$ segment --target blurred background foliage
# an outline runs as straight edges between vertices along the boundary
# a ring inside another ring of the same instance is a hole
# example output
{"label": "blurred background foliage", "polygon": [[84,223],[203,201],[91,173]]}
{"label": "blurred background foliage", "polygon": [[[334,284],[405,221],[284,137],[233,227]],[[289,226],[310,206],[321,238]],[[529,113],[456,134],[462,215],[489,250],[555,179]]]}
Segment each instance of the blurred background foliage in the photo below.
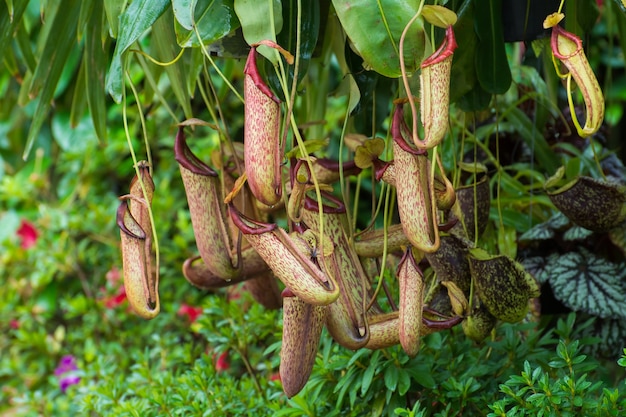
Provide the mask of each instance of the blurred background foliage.
{"label": "blurred background foliage", "polygon": [[[557,211],[542,189],[545,180],[564,164],[568,177],[609,175],[624,181],[624,131],[626,16],[620,1],[566,0],[566,29],[579,34],[606,97],[606,124],[591,141],[564,132],[573,130],[563,87],[554,74],[546,38],[526,43],[496,43],[504,55],[489,68],[480,67],[490,58],[483,37],[503,29],[506,9],[498,10],[497,29],[488,17],[498,2],[462,0],[438,1],[458,13],[456,52],[451,83],[451,132],[439,151],[447,171],[462,186],[459,161],[484,164],[490,175],[492,195],[491,221],[480,247],[519,258],[530,269],[539,256],[544,268],[532,272],[543,276],[544,314],[536,323],[501,326],[480,346],[467,340],[460,329],[426,337],[419,357],[410,360],[398,347],[377,352],[340,349],[325,332],[311,381],[301,394],[287,401],[277,377],[281,329],[281,312],[264,310],[238,288],[208,294],[187,284],[180,271],[181,262],[195,252],[185,196],[171,149],[177,123],[192,116],[220,124],[234,141],[242,140],[243,113],[240,99],[246,43],[277,32],[279,44],[294,49],[296,0],[259,3],[247,1],[117,0],[84,3],[76,0],[22,1],[0,0],[0,262],[0,412],[4,415],[438,415],[484,415],[500,397],[520,398],[522,394],[498,389],[513,375],[528,371],[525,361],[557,386],[563,379],[558,360],[577,358],[581,347],[589,356],[577,360],[568,377],[587,375],[599,384],[579,388],[576,395],[611,416],[624,409],[623,370],[614,363],[626,341],[623,313],[603,314],[560,300],[550,287],[563,271],[549,274],[549,256],[593,253],[620,267],[624,261],[624,231],[563,239],[571,225],[554,225]],[[347,42],[343,34],[372,26],[377,13],[362,13],[357,21],[342,18],[347,1],[302,1],[303,22],[302,67],[295,112],[307,139],[325,141],[319,156],[339,157],[339,138],[350,131],[386,138],[391,101],[398,96],[397,70],[384,66],[393,59],[380,54],[390,47]],[[147,323],[128,309],[120,279],[119,235],[114,219],[118,196],[125,193],[134,172],[129,143],[141,159],[152,158],[157,196],[153,204],[161,246],[161,315]],[[221,139],[216,134],[200,130],[192,144],[198,155],[207,161]],[[428,39],[414,41],[413,50],[424,54],[443,33],[427,26]],[[418,7],[390,0],[379,2],[391,17]],[[276,92],[281,91],[269,59],[262,70]],[[530,233],[540,226],[555,232],[546,239]],[[277,12],[273,31],[266,21],[271,4]],[[512,403],[505,399],[491,408],[495,414]],[[625,278],[620,275],[616,292],[626,294]],[[571,310],[578,312],[578,319],[556,319]],[[595,143],[601,163],[596,163],[589,143]],[[362,199],[375,190],[364,181]],[[165,67],[152,61],[171,62],[182,51],[181,58]],[[371,214],[366,211],[359,220],[366,225]],[[410,65],[421,62],[421,56],[412,56]],[[403,19],[389,23],[403,29]],[[566,344],[554,357],[560,339]],[[373,7],[362,0],[355,7]]]}

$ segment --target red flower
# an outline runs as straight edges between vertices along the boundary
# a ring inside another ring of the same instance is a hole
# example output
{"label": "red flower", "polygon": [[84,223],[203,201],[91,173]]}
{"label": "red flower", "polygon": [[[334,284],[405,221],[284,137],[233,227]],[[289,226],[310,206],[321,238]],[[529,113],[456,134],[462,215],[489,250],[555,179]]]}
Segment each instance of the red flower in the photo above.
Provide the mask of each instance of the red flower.
{"label": "red flower", "polygon": [[116,292],[114,294],[109,296],[105,296],[99,299],[104,303],[106,308],[111,309],[117,307],[123,303],[127,298],[126,294],[125,289],[121,281],[121,277],[120,270],[114,265],[105,275],[109,291],[102,287],[100,291],[104,293],[111,292],[110,290],[114,290]]}
{"label": "red flower", "polygon": [[202,313],[202,308],[200,307],[196,307],[190,306],[186,304],[182,304],[179,309],[177,313],[180,316],[187,316],[190,322],[191,323],[195,322],[197,319]]}
{"label": "red flower", "polygon": [[281,379],[280,374],[279,372],[275,372],[271,374],[269,380],[272,381],[277,381],[282,382]]}
{"label": "red flower", "polygon": [[228,354],[227,352],[223,352],[217,359],[215,362],[215,366],[216,372],[222,372],[227,370],[231,367],[228,361]]}
{"label": "red flower", "polygon": [[22,220],[19,228],[16,233],[21,241],[20,246],[24,249],[29,249],[35,245],[39,235],[39,233],[33,224],[25,220]]}
{"label": "red flower", "polygon": [[111,309],[116,307],[122,304],[126,299],[126,294],[124,286],[120,286],[117,292],[117,293],[112,296],[103,298],[104,303],[106,307],[107,308]]}
{"label": "red flower", "polygon": [[10,325],[11,329],[15,329],[13,330],[19,329],[20,325],[20,322],[18,320],[14,319],[13,319],[11,320],[10,321]]}

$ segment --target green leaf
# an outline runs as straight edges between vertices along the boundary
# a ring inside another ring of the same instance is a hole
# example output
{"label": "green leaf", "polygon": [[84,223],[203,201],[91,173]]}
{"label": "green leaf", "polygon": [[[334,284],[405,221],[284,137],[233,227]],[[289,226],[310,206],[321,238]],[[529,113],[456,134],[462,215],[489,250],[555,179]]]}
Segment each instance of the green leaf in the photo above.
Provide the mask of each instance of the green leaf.
{"label": "green leaf", "polygon": [[101,141],[106,142],[107,136],[107,129],[106,125],[107,113],[104,81],[106,76],[107,56],[101,37],[103,18],[103,8],[101,2],[95,2],[94,7],[87,26],[87,30],[85,34],[85,48],[83,60],[83,66],[85,73],[86,88],[85,89],[87,102],[97,135]]}
{"label": "green leaf", "polygon": [[599,257],[583,248],[579,248],[579,252],[569,252],[559,257],[552,265],[549,271],[550,281],[555,297],[568,307],[575,311],[583,311],[602,318],[617,317],[626,318],[626,286],[624,282],[626,275],[626,266],[622,263],[614,263]]}
{"label": "green leaf", "polygon": [[20,1],[14,6],[12,11],[9,10],[6,3],[0,3],[0,51],[5,51],[9,42],[11,41],[18,26],[22,21],[22,16],[28,5],[28,1]]}
{"label": "green leaf", "polygon": [[37,62],[35,57],[31,48],[31,42],[30,37],[23,20],[21,20],[15,38],[24,61],[29,71],[33,72],[36,70]]}
{"label": "green leaf", "polygon": [[526,114],[520,109],[516,107],[510,107],[506,112],[504,117],[518,128],[517,130],[529,148],[534,150],[534,157],[541,165],[543,171],[549,174],[556,172],[560,164],[560,159],[553,151],[547,142],[542,132],[537,128]]}
{"label": "green leaf", "polygon": [[406,368],[406,370],[414,380],[422,386],[428,389],[434,389],[437,384],[433,376],[431,369],[425,364],[420,363],[416,364],[411,363],[411,366]]}
{"label": "green leaf", "polygon": [[[606,6],[613,12],[608,12],[613,15],[618,29],[619,39],[626,39],[626,16],[625,5],[621,3],[621,0],[616,0],[613,2],[608,1]],[[623,56],[626,56],[626,42],[620,42],[619,44],[622,50]],[[622,12],[618,11],[621,7]]]}
{"label": "green leaf", "polygon": [[385,369],[384,377],[384,381],[386,388],[390,391],[395,391],[397,387],[399,379],[399,371],[397,367],[392,364]]}
{"label": "green leaf", "polygon": [[[194,13],[190,21],[181,22],[179,14],[174,25],[178,44],[182,47],[197,47],[212,43],[222,38],[239,27],[240,23],[234,11],[233,0],[198,0]],[[199,41],[193,26],[195,25],[200,35],[201,40]],[[176,2],[174,2],[175,12],[176,13]],[[188,1],[180,1],[180,3],[187,3]],[[188,19],[185,15],[183,18]]]}
{"label": "green leaf", "polygon": [[[399,56],[399,43],[401,35],[406,26],[418,10],[419,2],[411,2],[396,0],[379,0],[375,3],[370,0],[333,0],[333,5],[345,32],[351,41],[351,45],[363,59],[365,69],[373,70],[386,77],[395,78],[401,76]],[[417,71],[424,56],[425,44],[425,37],[422,19],[417,19],[413,24],[407,34],[404,44],[404,56],[407,72],[411,73]]]}
{"label": "green leaf", "polygon": [[361,394],[364,395],[368,390],[370,386],[377,368],[376,364],[374,364],[370,363],[368,367],[363,374],[363,375],[361,383],[362,383],[361,388]]}
{"label": "green leaf", "polygon": [[399,372],[398,390],[398,394],[401,396],[405,395],[408,391],[410,387],[411,383],[410,382],[410,377],[407,371],[403,369]]}
{"label": "green leaf", "polygon": [[503,94],[509,89],[511,82],[511,74],[505,50],[501,17],[502,2],[497,0],[482,0],[475,2],[475,28],[479,41],[476,49],[475,62],[478,80],[483,89],[489,93],[494,94]]}
{"label": "green leaf", "polygon": [[194,13],[196,6],[197,0],[172,0],[172,6],[173,12],[177,22],[184,28],[190,31],[193,29],[194,23]]}
{"label": "green leaf", "polygon": [[[450,77],[450,102],[455,103],[463,96],[469,93],[474,87],[477,81],[476,68],[474,64],[474,57],[476,53],[476,48],[478,40],[474,28],[474,7],[472,1],[466,1],[459,13],[459,18],[454,27],[455,36],[458,46],[454,53]],[[486,107],[489,103],[490,95],[488,96]]]}
{"label": "green leaf", "polygon": [[[176,42],[176,37],[172,23],[173,19],[173,13],[168,10],[154,23],[151,37],[153,42],[151,46],[154,49],[157,60],[164,62],[169,62],[181,51]],[[182,108],[187,119],[193,117],[190,94],[186,82],[186,78],[190,71],[184,59],[178,59],[177,61],[165,66],[164,69],[168,77],[170,84],[172,90],[177,99],[178,103]],[[153,65],[149,62],[148,65]]]}
{"label": "green leaf", "polygon": [[169,0],[137,0],[132,2],[124,12],[120,15],[119,22],[119,34],[110,67],[106,83],[107,90],[116,102],[121,102],[123,85],[123,60],[126,50],[145,32],[151,27],[154,23],[165,11],[170,4]]}
{"label": "green leaf", "polygon": [[475,84],[473,88],[468,92],[458,99],[458,102],[460,109],[466,112],[480,111],[488,107],[491,101],[492,96],[493,95],[483,89],[480,84]]}
{"label": "green leaf", "polygon": [[[299,82],[306,75],[310,60],[317,44],[320,26],[320,7],[319,2],[315,1],[302,1],[300,36],[300,65],[298,77]],[[283,0],[282,17],[283,23],[283,27],[281,31],[277,36],[277,43],[290,52],[295,56],[296,50],[296,42],[298,34],[297,15],[297,0]],[[287,83],[291,84],[293,77],[293,67],[289,66],[289,81]]]}
{"label": "green leaf", "polygon": [[[282,13],[282,5],[280,0],[267,0],[263,1],[253,0],[238,0],[234,6],[236,14],[241,24],[244,38],[249,45],[257,43],[263,40],[269,40],[276,41],[276,36],[282,29],[283,24]],[[275,50],[265,46],[261,46],[256,50],[276,66],[279,58],[279,53]],[[272,15],[273,17],[274,26],[270,25]]]}
{"label": "green leaf", "polygon": [[[85,91],[85,89],[81,88],[74,88],[70,112],[70,124],[72,127],[77,125],[85,113],[85,110],[87,106],[87,101]],[[80,65],[78,74],[75,79],[76,86],[86,86],[85,77],[85,72],[84,65]]]}
{"label": "green leaf", "polygon": [[117,38],[118,34],[119,22],[119,18],[128,0],[105,0],[104,3],[106,16],[108,21],[112,37]]}
{"label": "green leaf", "polygon": [[[576,0],[575,5],[577,12],[577,22],[580,26],[584,32],[588,33],[592,30],[598,20],[599,12],[598,6],[596,1],[584,0]],[[569,14],[569,7],[568,12]]]}
{"label": "green leaf", "polygon": [[77,0],[66,0],[60,5],[62,12],[55,14],[50,30],[51,36],[48,36],[43,50],[29,90],[31,96],[39,95],[39,99],[28,134],[22,158],[27,158],[35,140],[46,117],[55,91],[63,70],[70,54],[75,48],[77,26],[81,2]]}

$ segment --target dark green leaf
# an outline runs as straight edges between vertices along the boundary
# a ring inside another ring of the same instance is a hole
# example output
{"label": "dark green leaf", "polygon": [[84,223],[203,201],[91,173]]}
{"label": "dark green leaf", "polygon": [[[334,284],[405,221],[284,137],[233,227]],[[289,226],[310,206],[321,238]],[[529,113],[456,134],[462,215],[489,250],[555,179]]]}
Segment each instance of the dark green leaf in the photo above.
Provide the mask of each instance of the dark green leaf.
{"label": "dark green leaf", "polygon": [[[302,3],[300,35],[300,65],[298,77],[299,82],[306,75],[310,60],[317,44],[320,26],[320,6],[318,1],[304,1]],[[297,22],[297,0],[283,0],[283,29],[277,37],[277,42],[295,56],[296,50],[296,43],[298,31]],[[293,67],[289,66],[289,84],[290,86],[293,78]]]}
{"label": "dark green leaf", "polygon": [[56,13],[50,29],[51,36],[48,36],[30,87],[29,92],[31,96],[39,95],[39,99],[28,135],[23,154],[23,158],[27,158],[47,114],[55,91],[63,70],[67,62],[70,52],[75,51],[76,34],[78,18],[80,13],[80,0],[65,0],[61,6],[62,12]]}
{"label": "dark green leaf", "polygon": [[522,138],[529,148],[534,150],[534,157],[541,165],[542,170],[549,174],[554,174],[560,165],[560,158],[553,152],[542,133],[522,110],[516,107],[511,107],[506,111],[505,118],[515,125]]}
{"label": "dark green leaf", "polygon": [[502,2],[497,0],[482,0],[475,3],[475,29],[479,40],[476,49],[475,62],[478,80],[483,89],[492,94],[503,94],[509,89],[511,82],[511,74],[506,55],[503,36],[501,14]]}
{"label": "dark green leaf", "polygon": [[480,111],[488,107],[491,101],[492,95],[481,87],[480,84],[475,84],[473,88],[468,92],[459,98],[457,102],[458,102],[460,109],[466,112]]}
{"label": "dark green leaf", "polygon": [[30,38],[29,34],[27,31],[23,20],[21,20],[17,33],[15,37],[16,40],[23,58],[29,71],[33,72],[36,70],[37,62],[32,50]]}
{"label": "dark green leaf", "polygon": [[85,48],[83,60],[83,65],[86,77],[86,89],[85,89],[87,101],[96,132],[100,140],[105,142],[107,138],[107,132],[106,121],[107,113],[104,81],[106,75],[107,57],[101,37],[103,18],[103,8],[101,2],[95,2],[93,12],[90,18],[85,36]]}
{"label": "dark green leaf", "polygon": [[75,80],[77,87],[74,89],[70,114],[70,126],[76,126],[80,120],[84,116],[87,105],[87,100],[84,87],[83,89],[78,86],[86,86],[85,75],[85,65],[80,65],[78,74]]}
{"label": "dark green leaf", "polygon": [[[474,7],[472,1],[465,1],[463,7],[458,13],[458,20],[454,27],[455,36],[458,46],[454,53],[450,77],[450,102],[454,103],[470,92],[476,84],[477,77],[474,62],[474,58],[478,41],[474,27]],[[486,95],[489,97],[485,105],[481,107],[469,106],[477,110],[485,107],[489,104],[490,95]]]}
{"label": "dark green leaf", "polygon": [[13,37],[19,25],[22,21],[22,16],[27,7],[28,3],[27,1],[18,1],[12,12],[12,17],[5,2],[0,2],[0,51],[5,51],[9,42]]}
{"label": "dark green leaf", "polygon": [[132,2],[120,17],[119,24],[119,34],[113,56],[106,82],[106,88],[116,102],[121,102],[123,85],[123,60],[126,50],[145,32],[153,25],[156,20],[160,17],[170,4],[169,0],[137,0]]}
{"label": "dark green leaf", "polygon": [[[176,37],[172,23],[173,19],[173,13],[168,10],[154,23],[151,37],[153,42],[151,46],[155,52],[155,57],[162,62],[168,62],[175,58],[180,51],[176,41]],[[171,88],[184,112],[185,118],[189,118],[193,117],[191,107],[190,96],[186,81],[186,77],[190,71],[185,60],[179,58],[176,62],[168,64],[164,68],[169,80]],[[151,62],[147,65],[153,65]]]}
{"label": "dark green leaf", "polygon": [[598,19],[599,13],[597,2],[594,0],[577,0],[575,4],[577,11],[577,22],[580,26],[584,32],[588,33],[592,30]]}

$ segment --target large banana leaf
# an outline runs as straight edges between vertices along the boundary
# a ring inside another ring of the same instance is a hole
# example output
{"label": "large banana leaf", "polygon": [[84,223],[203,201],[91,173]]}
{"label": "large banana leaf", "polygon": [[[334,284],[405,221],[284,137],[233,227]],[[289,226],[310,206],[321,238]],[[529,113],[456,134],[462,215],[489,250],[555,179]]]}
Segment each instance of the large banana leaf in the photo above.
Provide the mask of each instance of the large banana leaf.
{"label": "large banana leaf", "polygon": [[[364,60],[364,66],[388,77],[394,78],[401,76],[399,56],[399,40],[404,29],[413,16],[417,13],[419,2],[409,2],[402,0],[378,0],[374,2],[370,0],[333,0],[333,5],[352,46]],[[407,34],[404,44],[404,57],[407,71],[411,73],[418,69],[424,55],[425,43],[425,37],[422,20],[418,19],[411,27]]]}

